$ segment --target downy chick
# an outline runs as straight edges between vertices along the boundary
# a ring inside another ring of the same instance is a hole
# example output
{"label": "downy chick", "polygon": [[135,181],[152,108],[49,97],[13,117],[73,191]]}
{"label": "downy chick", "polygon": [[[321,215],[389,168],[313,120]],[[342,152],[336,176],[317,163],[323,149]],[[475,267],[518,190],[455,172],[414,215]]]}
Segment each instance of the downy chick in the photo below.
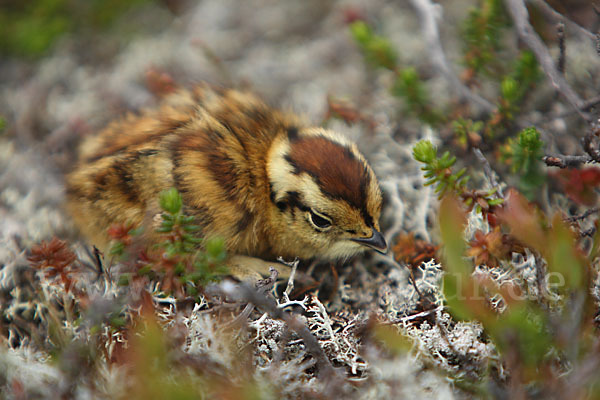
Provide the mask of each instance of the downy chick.
{"label": "downy chick", "polygon": [[338,133],[321,128],[308,126],[295,115],[270,108],[252,94],[235,90],[226,90],[200,85],[191,90],[181,90],[167,97],[159,107],[117,121],[83,143],[78,164],[67,178],[68,208],[77,225],[93,244],[105,250],[109,242],[107,231],[112,224],[127,223],[143,227],[150,242],[159,241],[158,235],[152,234],[155,216],[161,212],[158,200],[160,191],[174,187],[182,194],[185,213],[195,216],[203,237],[224,237],[234,275],[249,276],[251,271],[265,272],[268,268],[264,260],[274,260],[278,257],[331,260],[353,256],[369,248],[385,253],[387,246],[379,227],[382,197],[376,177],[356,145]]}

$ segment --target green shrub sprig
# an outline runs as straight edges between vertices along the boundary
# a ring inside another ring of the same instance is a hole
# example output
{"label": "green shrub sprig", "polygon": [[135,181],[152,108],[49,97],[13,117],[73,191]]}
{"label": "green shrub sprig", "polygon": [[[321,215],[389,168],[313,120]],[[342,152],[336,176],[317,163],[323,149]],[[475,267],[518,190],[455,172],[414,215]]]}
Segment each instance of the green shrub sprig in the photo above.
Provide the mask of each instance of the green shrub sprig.
{"label": "green shrub sprig", "polygon": [[510,138],[501,150],[501,158],[510,165],[511,172],[519,175],[519,189],[529,198],[533,198],[538,188],[545,183],[546,175],[542,170],[543,142],[540,138],[540,134],[534,126],[523,130],[519,133],[516,139]]}
{"label": "green shrub sprig", "polygon": [[442,113],[434,109],[431,103],[429,94],[424,84],[417,71],[414,67],[400,67],[398,60],[398,55],[389,39],[376,34],[373,32],[372,28],[363,21],[357,21],[350,24],[350,31],[353,38],[362,52],[367,63],[371,66],[375,68],[387,69],[395,73],[394,83],[391,89],[391,93],[395,96],[402,99],[406,105],[408,111],[422,121],[429,124],[434,125],[443,121]]}
{"label": "green shrub sprig", "polygon": [[482,0],[479,7],[471,9],[467,18],[464,23],[462,31],[462,35],[464,42],[464,61],[469,70],[468,75],[472,77],[482,72],[486,73],[489,75],[494,73],[495,62],[498,58],[498,52],[501,48],[502,29],[509,25],[501,0]]}
{"label": "green shrub sprig", "polygon": [[[127,285],[136,277],[144,277],[161,282],[161,289],[166,292],[170,292],[180,296],[185,295],[195,295],[201,287],[211,282],[218,280],[227,274],[225,244],[223,238],[198,238],[200,227],[194,223],[195,218],[184,213],[182,197],[176,189],[172,188],[159,193],[159,204],[162,210],[160,226],[156,228],[156,233],[160,235],[161,241],[154,247],[145,249],[136,262],[136,269],[135,274],[124,274],[120,280],[120,284]],[[125,228],[123,238],[116,243],[121,255],[124,251],[132,241],[127,236],[131,231]]]}

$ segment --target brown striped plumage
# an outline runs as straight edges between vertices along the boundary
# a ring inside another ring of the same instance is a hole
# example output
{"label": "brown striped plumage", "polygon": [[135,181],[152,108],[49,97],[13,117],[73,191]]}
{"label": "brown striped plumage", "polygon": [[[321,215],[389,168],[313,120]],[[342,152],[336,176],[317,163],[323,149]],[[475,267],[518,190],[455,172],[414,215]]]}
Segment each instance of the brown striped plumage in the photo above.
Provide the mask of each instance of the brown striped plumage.
{"label": "brown striped plumage", "polygon": [[[251,94],[233,90],[218,90],[202,84],[191,91],[180,91],[168,97],[158,109],[148,110],[113,123],[82,145],[79,163],[67,179],[68,207],[79,227],[97,246],[104,247],[108,244],[107,229],[114,223],[131,223],[151,229],[155,215],[159,213],[158,192],[174,186],[181,192],[187,213],[195,215],[204,236],[222,236],[231,254],[270,260],[277,257],[334,259],[351,256],[369,247],[384,251],[386,246],[378,226],[382,198],[377,181],[371,169],[354,144],[334,132],[307,126],[296,116],[271,109]],[[148,240],[157,240],[152,234],[147,235]]]}

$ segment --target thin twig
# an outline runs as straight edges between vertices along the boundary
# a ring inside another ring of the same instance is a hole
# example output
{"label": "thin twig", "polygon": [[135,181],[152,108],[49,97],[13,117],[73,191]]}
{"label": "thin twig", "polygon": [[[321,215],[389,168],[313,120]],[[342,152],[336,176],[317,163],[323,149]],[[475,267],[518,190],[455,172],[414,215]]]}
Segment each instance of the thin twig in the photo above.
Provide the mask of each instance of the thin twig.
{"label": "thin twig", "polygon": [[291,271],[284,294],[284,299],[289,302],[289,296],[293,290],[294,288],[294,281],[296,272],[299,262],[298,258],[292,262],[287,262],[283,260],[284,259],[280,257],[278,260],[279,262],[289,266],[291,267]]}
{"label": "thin twig", "polygon": [[269,268],[270,276],[264,279],[260,279],[256,282],[255,286],[258,292],[263,294],[273,289],[274,285],[278,278],[279,272],[275,268],[271,267]]}
{"label": "thin twig", "polygon": [[436,307],[436,308],[424,311],[404,317],[394,319],[383,323],[384,324],[386,325],[391,324],[405,323],[411,320],[417,319],[419,318],[423,318],[443,310],[445,306],[442,306],[444,305]]}
{"label": "thin twig", "polygon": [[593,161],[589,155],[574,156],[566,155],[547,155],[542,158],[542,161],[548,166],[558,167],[562,169],[570,167],[576,167],[582,164],[588,163]]}
{"label": "thin twig", "polygon": [[600,103],[600,96],[597,96],[585,101],[581,108],[583,110],[588,110],[596,105]]}
{"label": "thin twig", "polygon": [[504,197],[502,190],[497,180],[497,174],[493,170],[489,162],[483,154],[479,148],[473,148],[473,151],[477,159],[483,164],[484,170],[485,175],[489,182],[492,188],[495,188],[497,194],[500,199]]}
{"label": "thin twig", "polygon": [[560,21],[557,25],[557,34],[559,50],[558,65],[558,70],[564,77],[565,71],[566,54],[565,33],[565,25],[563,21]]}
{"label": "thin twig", "polygon": [[[278,272],[275,268],[271,267],[270,270],[270,277],[263,279],[258,280],[255,285],[256,289],[259,293],[263,294],[273,289],[274,285],[277,280],[278,276]],[[224,325],[227,327],[239,327],[246,323],[248,318],[254,309],[254,304],[248,303],[245,307],[243,311],[231,321]]]}
{"label": "thin twig", "polygon": [[[600,104],[600,96],[596,96],[587,100],[581,105],[580,110],[584,111],[588,111],[595,106],[599,104]],[[577,110],[570,110],[563,112],[555,116],[548,118],[548,121],[550,121],[567,117],[579,111]],[[599,55],[600,53],[600,48],[599,50]]]}
{"label": "thin twig", "polygon": [[[570,223],[574,224],[587,218],[587,217],[600,211],[600,207],[595,207],[585,211],[584,213],[577,215],[572,216],[564,219],[567,223]],[[578,231],[579,237],[593,237],[596,232],[596,227],[592,226],[590,229],[583,230]]]}
{"label": "thin twig", "polygon": [[596,230],[595,226],[586,230],[580,231],[579,234],[580,237],[592,237],[595,235],[596,231]]}
{"label": "thin twig", "polygon": [[598,32],[599,25],[600,21],[600,7],[596,1],[593,1],[592,4],[592,8],[594,11],[596,15],[596,20],[593,25],[595,27],[595,31]]}
{"label": "thin twig", "polygon": [[577,215],[572,216],[568,218],[567,219],[568,222],[574,222],[585,219],[586,218],[591,215],[600,211],[600,207],[595,207],[585,211],[584,213]]}
{"label": "thin twig", "polygon": [[596,14],[596,20],[595,25],[594,23],[596,33],[595,35],[596,51],[599,56],[600,56],[600,35],[598,23],[600,22],[600,6],[595,2],[593,2],[592,5],[593,9]]}
{"label": "thin twig", "polygon": [[82,246],[83,250],[86,254],[89,259],[93,262],[93,265],[86,261],[80,259],[78,260],[80,265],[96,273],[96,279],[98,279],[103,275],[104,271],[102,260],[102,253],[93,245],[93,251],[87,246]]}
{"label": "thin twig", "polygon": [[423,32],[432,63],[438,68],[454,87],[458,90],[461,97],[470,101],[476,104],[484,110],[489,113],[493,112],[496,108],[492,103],[473,92],[465,85],[458,78],[451,69],[447,61],[440,39],[438,27],[438,21],[440,17],[441,5],[435,4],[429,0],[411,0],[419,15]]}
{"label": "thin twig", "polygon": [[567,18],[562,14],[557,11],[544,1],[542,0],[529,0],[528,3],[536,5],[540,11],[548,17],[553,19],[556,21],[564,21],[566,27],[572,30],[581,36],[594,40],[596,39],[596,35],[587,29],[581,26],[575,22]]}
{"label": "thin twig", "polygon": [[224,323],[224,327],[229,328],[235,328],[243,326],[254,309],[254,305],[252,303],[248,303],[242,312],[232,320],[225,324]]}
{"label": "thin twig", "polygon": [[512,18],[516,26],[519,37],[523,40],[534,53],[543,70],[553,86],[560,94],[564,96],[567,100],[578,112],[582,118],[589,122],[591,121],[591,117],[580,110],[584,102],[568,83],[555,67],[549,51],[529,22],[529,14],[523,0],[505,0],[505,3]]}
{"label": "thin twig", "polygon": [[287,286],[284,292],[285,294],[288,298],[289,300],[289,296],[293,290],[294,286],[294,280],[297,267],[299,261],[295,261],[292,267],[292,271],[288,280],[287,285]]}
{"label": "thin twig", "polygon": [[541,299],[546,299],[546,284],[545,286],[546,278],[546,272],[543,267],[545,262],[542,257],[535,253],[535,274],[537,286],[538,293]]}
{"label": "thin twig", "polygon": [[600,133],[600,125],[595,125],[582,140],[583,147],[587,154],[591,157],[594,162],[600,163],[600,151],[597,146],[594,146],[594,142],[597,142],[598,136]]}
{"label": "thin twig", "polygon": [[269,314],[271,318],[283,320],[289,328],[295,332],[303,341],[308,352],[315,358],[319,372],[324,378],[328,379],[333,387],[339,387],[343,380],[339,372],[334,368],[318,341],[305,324],[294,315],[284,311],[278,307],[274,299],[267,296],[244,282],[237,284],[233,284],[229,281],[219,286],[225,295],[235,298],[239,301],[251,303],[256,307]]}

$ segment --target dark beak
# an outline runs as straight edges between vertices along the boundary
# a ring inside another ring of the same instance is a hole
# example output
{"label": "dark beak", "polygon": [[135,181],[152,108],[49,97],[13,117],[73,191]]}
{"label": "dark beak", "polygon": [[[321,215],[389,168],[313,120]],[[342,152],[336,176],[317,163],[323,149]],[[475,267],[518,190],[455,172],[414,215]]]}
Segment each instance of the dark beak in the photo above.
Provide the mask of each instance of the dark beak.
{"label": "dark beak", "polygon": [[385,254],[387,251],[387,244],[383,235],[377,230],[373,229],[373,233],[371,237],[367,238],[353,238],[349,240],[351,240],[371,248],[377,251],[382,254]]}

